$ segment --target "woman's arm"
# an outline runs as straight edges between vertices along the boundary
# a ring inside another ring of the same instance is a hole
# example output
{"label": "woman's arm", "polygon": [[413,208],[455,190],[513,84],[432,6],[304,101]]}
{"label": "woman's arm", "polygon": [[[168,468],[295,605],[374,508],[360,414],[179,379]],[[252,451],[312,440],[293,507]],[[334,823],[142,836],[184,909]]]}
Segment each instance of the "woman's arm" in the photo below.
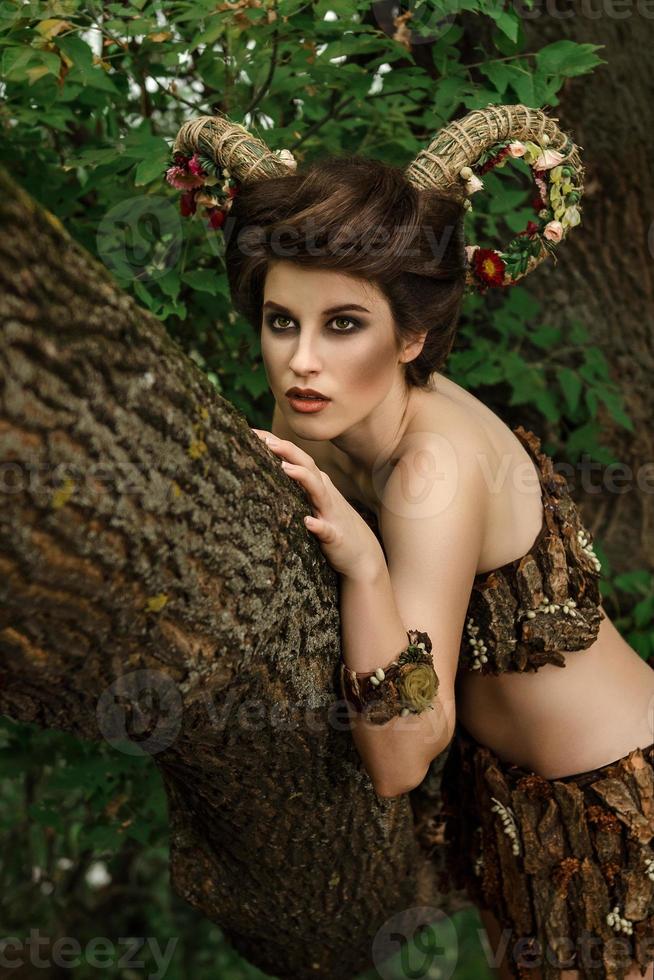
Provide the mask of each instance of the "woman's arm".
{"label": "woman's arm", "polygon": [[401,454],[380,495],[379,539],[310,455],[295,444],[255,429],[272,451],[291,463],[286,472],[303,486],[317,512],[307,525],[315,534],[329,563],[340,574],[343,659],[348,667],[361,674],[390,664],[408,647],[407,629],[428,633],[439,687],[432,709],[397,717],[377,726],[357,715],[352,717],[352,737],[379,795],[398,796],[422,782],[431,761],[450,743],[455,727],[454,685],[463,628],[484,535],[488,497],[474,442],[468,430],[445,439],[438,434],[420,433]]}
{"label": "woman's arm", "polygon": [[[431,708],[420,713],[395,718],[381,725],[367,722],[353,708],[349,710],[352,738],[378,795],[387,797],[401,795],[416,787],[425,777],[430,763],[449,743],[454,732],[455,716],[453,697],[447,695],[448,685],[441,685]],[[366,572],[357,577],[341,576],[339,580],[342,651],[346,665],[356,672],[371,672],[392,662],[408,645],[407,633],[398,611],[387,566],[383,557]],[[421,623],[415,623],[410,628],[422,629]]]}
{"label": "woman's arm", "polygon": [[486,526],[488,495],[476,447],[467,431],[446,440],[423,432],[401,456],[381,492],[379,526],[387,562],[373,563],[363,580],[344,577],[341,594],[342,643],[345,663],[355,671],[367,671],[390,663],[408,644],[407,630],[426,632],[432,643],[432,656],[439,683],[433,710],[396,717],[381,726],[354,717],[352,736],[379,795],[400,795],[420,784],[431,762],[448,746],[454,734],[456,718],[454,689],[462,635]]}

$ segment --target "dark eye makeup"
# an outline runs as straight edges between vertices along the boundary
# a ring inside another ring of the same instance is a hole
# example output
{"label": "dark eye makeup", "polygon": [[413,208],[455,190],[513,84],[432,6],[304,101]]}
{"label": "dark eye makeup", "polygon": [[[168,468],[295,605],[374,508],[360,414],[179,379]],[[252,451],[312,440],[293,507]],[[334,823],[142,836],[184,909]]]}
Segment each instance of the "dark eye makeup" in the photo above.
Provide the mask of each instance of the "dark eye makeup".
{"label": "dark eye makeup", "polygon": [[[362,326],[361,321],[355,318],[344,316],[337,316],[328,322],[333,322],[337,320],[344,320],[354,325],[347,329],[333,329],[331,332],[342,334],[349,334],[357,332]],[[264,318],[266,323],[272,332],[282,333],[287,331],[290,327],[277,327],[273,326],[273,322],[278,319],[283,319],[288,320],[292,323],[291,318],[279,313],[269,313]]]}

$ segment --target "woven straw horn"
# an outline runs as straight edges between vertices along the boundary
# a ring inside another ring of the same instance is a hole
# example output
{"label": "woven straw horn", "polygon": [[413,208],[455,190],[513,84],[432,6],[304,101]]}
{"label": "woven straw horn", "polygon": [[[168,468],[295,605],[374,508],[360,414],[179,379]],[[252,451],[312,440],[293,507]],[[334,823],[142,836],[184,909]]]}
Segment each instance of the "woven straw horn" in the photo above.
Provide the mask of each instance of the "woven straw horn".
{"label": "woven straw horn", "polygon": [[[421,151],[405,171],[410,182],[420,189],[436,188],[462,203],[469,197],[465,181],[460,172],[465,167],[473,168],[482,155],[498,144],[504,144],[508,141],[532,142],[548,150],[554,150],[563,155],[561,164],[571,169],[571,182],[579,200],[583,191],[584,172],[577,147],[570,136],[560,130],[555,119],[541,110],[518,104],[513,105],[489,105],[483,109],[474,110],[438,131],[426,148]],[[545,258],[553,254],[552,241],[542,241],[542,249],[538,255],[526,256],[519,271],[514,265],[508,266],[502,285],[510,285],[530,272]],[[498,250],[498,255],[505,259],[511,256]],[[547,204],[553,209],[550,218],[555,218],[555,205]],[[544,171],[547,181],[550,171]],[[470,272],[469,283],[474,278]]]}
{"label": "woven straw horn", "polygon": [[173,148],[173,153],[181,153],[189,157],[197,152],[206,154],[221,168],[227,168],[232,176],[239,182],[244,183],[248,181],[288,175],[296,167],[290,151],[281,151],[282,156],[270,150],[268,146],[245,128],[220,113],[213,116],[200,116],[186,122],[179,130]]}

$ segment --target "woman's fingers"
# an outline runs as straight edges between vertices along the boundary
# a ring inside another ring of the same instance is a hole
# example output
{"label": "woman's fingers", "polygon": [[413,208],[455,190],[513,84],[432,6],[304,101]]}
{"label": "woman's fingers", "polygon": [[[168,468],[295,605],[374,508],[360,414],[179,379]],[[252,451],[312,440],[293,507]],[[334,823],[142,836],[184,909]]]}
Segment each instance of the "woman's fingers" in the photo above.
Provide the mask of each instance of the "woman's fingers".
{"label": "woman's fingers", "polygon": [[287,475],[302,485],[308,493],[315,508],[321,513],[325,513],[328,497],[327,490],[322,478],[321,471],[314,465],[315,472],[299,464],[294,464],[287,461],[283,460],[281,465]]}
{"label": "woman's fingers", "polygon": [[309,495],[316,510],[324,513],[328,502],[328,495],[324,476],[310,455],[290,441],[281,439],[266,430],[253,430],[268,446],[271,451],[281,459],[282,467],[290,478],[294,479],[303,486]]}
{"label": "woman's fingers", "polygon": [[298,464],[304,466],[309,470],[319,472],[314,460],[308,453],[301,449],[289,440],[283,440],[264,430],[260,430],[264,433],[262,437],[271,450],[283,458],[294,464]]}

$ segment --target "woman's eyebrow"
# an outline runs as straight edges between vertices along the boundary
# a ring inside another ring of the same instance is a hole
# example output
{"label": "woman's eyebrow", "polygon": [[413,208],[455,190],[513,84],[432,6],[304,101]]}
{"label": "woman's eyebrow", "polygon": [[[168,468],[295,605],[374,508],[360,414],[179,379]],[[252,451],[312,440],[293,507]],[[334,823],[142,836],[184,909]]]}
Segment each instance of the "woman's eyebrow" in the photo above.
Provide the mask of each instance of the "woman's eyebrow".
{"label": "woman's eyebrow", "polygon": [[[328,308],[323,311],[323,315],[334,314],[347,310],[357,310],[370,314],[369,310],[355,303],[347,303]],[[282,305],[271,300],[267,300],[263,305],[263,309],[270,308],[275,309],[283,313],[294,317],[292,311]]]}

